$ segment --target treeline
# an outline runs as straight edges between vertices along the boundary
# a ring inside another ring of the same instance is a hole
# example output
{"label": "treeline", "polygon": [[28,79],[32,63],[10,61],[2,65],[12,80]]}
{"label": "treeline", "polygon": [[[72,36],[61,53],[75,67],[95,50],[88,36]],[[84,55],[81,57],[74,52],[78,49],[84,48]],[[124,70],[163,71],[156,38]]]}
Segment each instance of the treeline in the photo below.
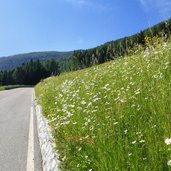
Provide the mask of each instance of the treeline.
{"label": "treeline", "polygon": [[103,45],[92,49],[86,50],[82,50],[74,51],[74,52],[71,58],[66,62],[69,62],[65,64],[66,69],[71,70],[76,70],[86,68],[92,66],[96,64],[100,64],[114,59],[119,57],[128,55],[134,51],[134,47],[138,45],[142,45],[142,48],[145,44],[145,37],[155,37],[153,36],[163,37],[167,39],[168,36],[171,32],[171,19],[168,20],[160,23],[152,27],[132,36],[123,38],[112,42],[107,43]]}
{"label": "treeline", "polygon": [[22,66],[16,68],[16,69],[5,71],[0,71],[0,85],[33,85],[37,84],[40,80],[50,76],[53,75],[59,75],[60,73],[59,66],[57,62],[53,59],[49,60],[48,60],[43,63],[42,63],[38,60],[33,62],[32,59],[29,63],[23,64],[22,65]]}

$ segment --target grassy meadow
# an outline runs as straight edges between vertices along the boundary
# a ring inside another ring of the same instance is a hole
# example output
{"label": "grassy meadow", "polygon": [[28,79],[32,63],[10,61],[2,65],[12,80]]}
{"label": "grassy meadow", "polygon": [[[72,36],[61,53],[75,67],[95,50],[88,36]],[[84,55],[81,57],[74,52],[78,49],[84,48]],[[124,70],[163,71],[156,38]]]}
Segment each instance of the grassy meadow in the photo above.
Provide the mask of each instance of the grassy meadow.
{"label": "grassy meadow", "polygon": [[59,154],[62,170],[71,171],[166,171],[171,170],[171,147],[170,143],[166,144],[165,140],[171,137],[171,65],[171,43],[164,43],[155,49],[151,48],[140,54],[117,59],[107,63],[82,70],[74,72],[64,73],[57,77],[51,77],[38,84],[35,88],[36,94],[38,101],[42,106],[44,114],[48,120],[53,132],[56,144],[56,149]]}

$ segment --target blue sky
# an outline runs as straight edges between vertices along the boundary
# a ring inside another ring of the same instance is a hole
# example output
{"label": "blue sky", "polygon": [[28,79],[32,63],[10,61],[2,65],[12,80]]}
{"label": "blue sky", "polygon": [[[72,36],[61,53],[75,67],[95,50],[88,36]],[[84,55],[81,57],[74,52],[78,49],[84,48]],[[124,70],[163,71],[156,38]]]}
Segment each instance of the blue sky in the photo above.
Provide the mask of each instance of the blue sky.
{"label": "blue sky", "polygon": [[71,50],[91,48],[109,41],[117,39],[122,37],[131,35],[140,31],[161,21],[171,17],[171,0],[0,0],[0,56],[7,56],[15,54],[37,51],[67,51]]}

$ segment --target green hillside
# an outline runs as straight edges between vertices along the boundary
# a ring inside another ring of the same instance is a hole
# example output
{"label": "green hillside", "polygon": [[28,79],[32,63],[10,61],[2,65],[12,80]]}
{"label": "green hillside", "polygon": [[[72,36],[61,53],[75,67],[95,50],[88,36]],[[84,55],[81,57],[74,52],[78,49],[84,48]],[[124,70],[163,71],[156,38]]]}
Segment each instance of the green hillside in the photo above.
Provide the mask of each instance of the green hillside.
{"label": "green hillside", "polygon": [[30,62],[31,58],[33,61],[40,60],[42,62],[47,60],[50,59],[54,59],[65,58],[71,56],[73,52],[57,52],[53,51],[55,52],[36,52],[23,54],[15,55],[7,57],[0,57],[0,71],[3,70],[10,70],[15,68],[23,64],[23,63],[27,63]]}
{"label": "green hillside", "polygon": [[171,145],[167,145],[165,142],[166,139],[171,137],[171,93],[171,67],[170,63],[171,59],[171,42],[167,43],[157,44],[155,49],[152,45],[147,46],[146,50],[138,55],[128,56],[123,58],[119,58],[107,63],[82,70],[63,74],[57,77],[52,77],[45,80],[40,83],[35,87],[37,99],[42,106],[44,114],[49,121],[52,128],[61,162],[61,167],[63,170],[76,171],[136,171],[166,171],[171,170],[170,162],[171,158]]}

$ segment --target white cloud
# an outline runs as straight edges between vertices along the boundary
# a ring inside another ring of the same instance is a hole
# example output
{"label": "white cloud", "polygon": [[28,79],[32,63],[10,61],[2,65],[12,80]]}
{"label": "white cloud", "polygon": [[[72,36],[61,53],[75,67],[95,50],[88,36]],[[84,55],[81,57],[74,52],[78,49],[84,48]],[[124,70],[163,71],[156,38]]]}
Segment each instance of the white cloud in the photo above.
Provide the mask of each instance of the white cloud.
{"label": "white cloud", "polygon": [[148,13],[149,12],[152,10],[156,10],[162,18],[166,18],[171,16],[171,0],[139,0],[141,4],[145,9]]}

